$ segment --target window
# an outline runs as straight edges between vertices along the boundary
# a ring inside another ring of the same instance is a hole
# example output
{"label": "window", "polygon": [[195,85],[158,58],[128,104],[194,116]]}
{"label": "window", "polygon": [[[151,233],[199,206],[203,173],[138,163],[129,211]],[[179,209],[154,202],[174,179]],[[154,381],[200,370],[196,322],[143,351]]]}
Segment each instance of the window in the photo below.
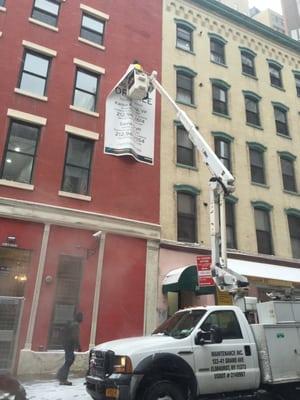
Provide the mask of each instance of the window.
{"label": "window", "polygon": [[255,148],[251,148],[249,149],[250,157],[251,180],[253,183],[266,184],[265,174],[264,159],[264,155],[263,151]]}
{"label": "window", "polygon": [[83,38],[87,40],[95,43],[99,45],[103,45],[105,22],[93,16],[83,13],[82,20],[80,35]]}
{"label": "window", "polygon": [[63,191],[85,195],[87,194],[89,189],[90,173],[93,149],[93,141],[83,138],[73,136],[69,136],[65,162],[64,173],[62,187]]}
{"label": "window", "polygon": [[300,75],[295,75],[295,80],[296,88],[297,96],[300,97]]}
{"label": "window", "polygon": [[226,227],[227,243],[227,247],[233,249],[237,249],[236,242],[235,219],[235,206],[234,202],[230,200],[226,200],[225,208],[226,210]]}
{"label": "window", "polygon": [[183,126],[179,125],[178,127],[177,125],[177,163],[193,167],[195,167],[195,151],[193,143],[191,141],[188,136],[188,132],[185,130]]}
{"label": "window", "polygon": [[192,52],[193,50],[193,30],[192,28],[179,23],[176,26],[176,46],[181,49]]}
{"label": "window", "polygon": [[5,154],[3,158],[2,173],[2,179],[14,181],[22,183],[31,184],[38,142],[40,130],[40,127],[17,121],[12,121],[10,125]]}
{"label": "window", "polygon": [[274,107],[274,111],[276,128],[276,132],[283,135],[288,136],[289,136],[289,132],[287,118],[287,111],[284,109],[278,107]]}
{"label": "window", "polygon": [[284,157],[280,157],[282,175],[283,185],[284,190],[295,192],[297,191],[296,186],[295,174],[294,167],[294,162],[292,159],[288,159]]}
{"label": "window", "polygon": [[210,38],[210,60],[216,63],[225,65],[225,46],[224,42],[214,38]]}
{"label": "window", "polygon": [[213,99],[213,112],[220,114],[228,115],[228,98],[227,89],[219,86],[215,84],[212,85]]}
{"label": "window", "polygon": [[223,339],[241,339],[243,338],[239,323],[235,314],[233,311],[215,311],[210,314],[201,325],[201,329],[206,332],[210,330],[213,326],[220,327]]}
{"label": "window", "polygon": [[4,7],[5,5],[5,0],[0,0],[0,7]]}
{"label": "window", "polygon": [[194,104],[194,97],[193,90],[194,80],[193,76],[181,71],[177,71],[177,95],[176,100],[187,104]]}
{"label": "window", "polygon": [[246,118],[246,122],[249,124],[253,125],[260,126],[260,120],[258,100],[254,98],[247,96],[245,96],[245,102]]}
{"label": "window", "polygon": [[294,258],[300,258],[300,216],[288,215],[288,221],[290,236],[292,250],[292,254]]}
{"label": "window", "polygon": [[35,0],[32,12],[32,18],[33,18],[49,25],[56,26],[57,26],[58,18],[60,7],[60,1],[58,0]]}
{"label": "window", "polygon": [[177,192],[177,233],[178,241],[195,243],[197,241],[196,234],[196,196],[188,193]]}
{"label": "window", "polygon": [[24,55],[23,68],[21,72],[19,87],[21,89],[39,96],[44,96],[46,92],[47,80],[49,72],[50,59],[38,53],[32,51],[26,50]]}
{"label": "window", "polygon": [[231,170],[231,159],[230,142],[221,138],[217,137],[216,136],[214,140],[215,142],[215,151],[218,157],[229,171]]}
{"label": "window", "polygon": [[255,56],[246,51],[242,51],[241,53],[242,71],[244,73],[251,76],[256,76],[255,67],[255,62],[254,60]]}
{"label": "window", "polygon": [[269,64],[269,69],[270,79],[271,85],[281,88],[283,87],[281,73],[281,67],[278,66],[273,64]]}
{"label": "window", "polygon": [[256,208],[254,209],[255,215],[256,236],[257,240],[257,247],[258,253],[267,254],[273,254],[272,237],[271,232],[271,228],[269,215],[269,211],[262,209]]}
{"label": "window", "polygon": [[75,86],[74,90],[73,101],[73,105],[80,108],[85,109],[92,112],[96,110],[97,94],[99,82],[99,76],[95,74],[78,68],[76,72]]}

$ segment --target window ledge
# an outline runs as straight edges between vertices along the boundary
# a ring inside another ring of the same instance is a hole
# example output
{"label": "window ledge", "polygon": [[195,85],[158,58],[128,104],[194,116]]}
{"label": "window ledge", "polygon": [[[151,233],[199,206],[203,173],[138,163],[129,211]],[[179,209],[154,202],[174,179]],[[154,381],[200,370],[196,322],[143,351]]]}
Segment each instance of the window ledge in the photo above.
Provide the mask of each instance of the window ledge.
{"label": "window ledge", "polygon": [[286,91],[284,88],[273,84],[270,85],[275,88],[284,92]]}
{"label": "window ledge", "polygon": [[198,168],[194,166],[190,166],[185,164],[180,163],[176,163],[176,166],[182,168],[191,170],[196,171],[198,171]]}
{"label": "window ledge", "polygon": [[225,118],[231,120],[231,117],[229,115],[220,113],[213,111],[212,114],[217,116]]}
{"label": "window ledge", "polygon": [[86,110],[86,109],[81,108],[71,105],[69,107],[71,110],[79,112],[85,114],[95,117],[99,118],[99,113]]}
{"label": "window ledge", "polygon": [[178,46],[176,46],[176,49],[180,50],[186,53],[188,53],[192,55],[196,55],[196,53],[190,50],[185,49]]}
{"label": "window ledge", "polygon": [[105,46],[101,45],[98,44],[83,38],[79,37],[78,36],[78,41],[79,41],[86,44],[101,50],[103,51],[105,50]]}
{"label": "window ledge", "polygon": [[217,61],[210,60],[210,62],[219,66],[221,66],[225,68],[229,68],[228,67],[226,64],[215,62]]}
{"label": "window ledge", "polygon": [[299,197],[300,195],[300,193],[287,190],[284,189],[283,191],[284,193]]}
{"label": "window ledge", "polygon": [[23,90],[18,88],[15,88],[14,91],[15,93],[29,97],[33,98],[37,100],[44,101],[44,102],[48,101],[48,97],[44,96],[40,96]]}
{"label": "window ledge", "polygon": [[255,75],[248,74],[244,72],[242,72],[242,76],[243,75],[247,77],[251,78],[255,80],[259,80],[258,79]]}
{"label": "window ledge", "polygon": [[285,135],[277,132],[276,135],[289,140],[293,140],[292,139],[289,135]]}
{"label": "window ledge", "polygon": [[30,17],[29,19],[28,17],[28,21],[32,23],[40,26],[53,31],[57,32],[60,30],[57,27],[50,25],[35,19]]}
{"label": "window ledge", "polygon": [[91,201],[91,196],[83,195],[75,193],[67,192],[63,191],[59,191],[58,194],[59,196],[64,197],[72,198],[74,199],[86,201]]}
{"label": "window ledge", "polygon": [[251,181],[251,183],[252,185],[261,187],[267,189],[271,188],[270,187],[269,185],[256,182]]}
{"label": "window ledge", "polygon": [[0,8],[0,12],[6,12],[6,8],[2,6]]}
{"label": "window ledge", "polygon": [[0,179],[0,185],[12,187],[14,188],[27,190],[32,191],[34,190],[34,185],[18,182],[4,179]]}
{"label": "window ledge", "polygon": [[255,128],[261,130],[265,130],[259,125],[254,124],[247,122],[246,121],[246,125],[250,127]]}
{"label": "window ledge", "polygon": [[180,104],[194,108],[198,108],[197,107],[195,104],[191,103],[183,102],[185,101],[176,100],[176,103]]}

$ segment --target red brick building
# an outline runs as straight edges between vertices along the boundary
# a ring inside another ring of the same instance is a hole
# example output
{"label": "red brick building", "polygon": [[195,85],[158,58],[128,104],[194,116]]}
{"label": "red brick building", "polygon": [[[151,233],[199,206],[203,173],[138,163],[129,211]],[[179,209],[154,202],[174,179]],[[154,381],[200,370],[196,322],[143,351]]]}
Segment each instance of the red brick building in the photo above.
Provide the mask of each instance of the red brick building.
{"label": "red brick building", "polygon": [[[128,157],[114,157],[103,153],[105,105],[106,96],[134,59],[140,60],[146,70],[161,69],[161,2],[110,0],[22,0],[22,6],[15,0],[0,0],[0,149],[1,159],[0,194],[0,296],[24,297],[19,333],[12,321],[7,321],[13,334],[8,343],[0,343],[0,352],[7,365],[12,364],[14,341],[21,352],[18,371],[24,372],[24,360],[31,360],[36,354],[43,355],[46,350],[59,349],[59,335],[63,322],[72,316],[75,309],[83,310],[82,347],[85,351],[92,345],[108,339],[140,334],[151,329],[155,319],[155,305],[147,303],[147,296],[155,288],[151,277],[156,276],[159,233],[159,144],[160,122],[158,101],[156,114],[155,161],[153,166],[139,163]],[[2,322],[9,311],[7,307],[2,309]],[[92,234],[98,231],[102,232],[96,239]],[[5,324],[0,322],[0,331],[5,329]]]}

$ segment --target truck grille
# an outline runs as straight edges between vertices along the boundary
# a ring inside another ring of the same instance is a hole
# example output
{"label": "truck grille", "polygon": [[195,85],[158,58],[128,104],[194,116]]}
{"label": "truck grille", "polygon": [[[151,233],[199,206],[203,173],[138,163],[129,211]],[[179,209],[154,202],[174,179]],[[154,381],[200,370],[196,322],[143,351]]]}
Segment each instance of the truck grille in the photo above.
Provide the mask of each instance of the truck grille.
{"label": "truck grille", "polygon": [[92,376],[103,378],[105,377],[105,375],[109,373],[109,367],[110,363],[109,361],[111,352],[107,352],[96,350],[91,350],[90,354],[89,373]]}

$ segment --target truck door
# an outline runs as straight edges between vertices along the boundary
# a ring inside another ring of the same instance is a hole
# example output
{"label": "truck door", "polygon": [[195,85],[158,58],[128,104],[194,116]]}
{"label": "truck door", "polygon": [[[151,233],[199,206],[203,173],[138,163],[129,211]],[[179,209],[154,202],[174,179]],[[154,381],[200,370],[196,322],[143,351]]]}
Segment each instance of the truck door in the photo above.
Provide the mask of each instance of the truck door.
{"label": "truck door", "polygon": [[259,372],[256,354],[255,342],[250,343],[248,334],[242,330],[237,317],[233,310],[221,310],[219,311],[212,311],[202,323],[200,327],[201,330],[208,332],[212,326],[218,326],[221,330],[223,339],[222,343],[212,343],[209,341],[202,345],[198,345],[194,344],[195,370],[200,394],[217,393],[244,390],[256,388],[259,384]]}

